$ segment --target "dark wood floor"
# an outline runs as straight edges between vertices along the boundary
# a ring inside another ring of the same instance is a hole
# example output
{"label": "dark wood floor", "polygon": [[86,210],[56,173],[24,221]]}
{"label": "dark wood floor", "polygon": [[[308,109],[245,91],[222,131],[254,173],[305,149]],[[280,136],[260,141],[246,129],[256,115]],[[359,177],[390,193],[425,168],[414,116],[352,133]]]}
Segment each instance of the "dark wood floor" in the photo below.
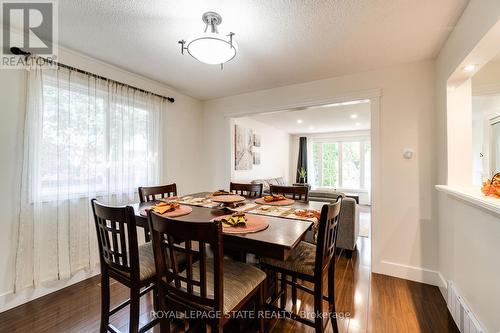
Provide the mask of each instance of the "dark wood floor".
{"label": "dark wood floor", "polygon": [[[370,273],[370,244],[368,238],[359,238],[358,251],[350,260],[341,255],[336,261],[336,297],[337,311],[351,314],[348,319],[339,321],[340,332],[363,332],[387,333],[418,332],[458,332],[447,310],[445,302],[437,287],[386,276]],[[98,276],[0,314],[0,332],[97,332],[100,318],[100,289]],[[266,322],[266,332],[313,332],[314,330],[288,318]],[[112,317],[111,322],[123,332],[128,330],[128,307]],[[127,298],[127,289],[115,282],[112,286],[112,303],[117,304]],[[152,301],[149,295],[143,298],[141,322],[146,323],[149,319],[149,313],[152,309]],[[300,310],[311,311],[312,299],[299,292]],[[234,327],[227,329],[228,333],[234,331]],[[328,333],[332,328],[328,326]],[[158,328],[153,332],[159,332]]]}

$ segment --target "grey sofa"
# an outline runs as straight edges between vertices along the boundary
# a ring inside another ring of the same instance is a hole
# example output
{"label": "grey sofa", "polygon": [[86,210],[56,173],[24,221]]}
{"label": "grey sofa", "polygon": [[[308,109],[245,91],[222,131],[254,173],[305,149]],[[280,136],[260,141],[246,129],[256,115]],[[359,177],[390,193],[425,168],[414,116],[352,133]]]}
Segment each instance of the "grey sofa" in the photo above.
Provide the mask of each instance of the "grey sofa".
{"label": "grey sofa", "polygon": [[264,193],[268,194],[269,192],[270,185],[278,185],[283,186],[287,185],[283,177],[276,177],[278,178],[274,178],[260,179],[254,180],[250,183],[256,184],[260,183],[263,184],[263,193]]}
{"label": "grey sofa", "polygon": [[[343,196],[339,222],[339,231],[337,241],[337,247],[344,250],[347,257],[350,257],[355,249],[359,230],[359,216],[358,205],[355,199],[346,197],[341,192],[320,190],[309,190],[309,201],[332,202],[336,201],[338,196]],[[286,185],[282,177],[277,178],[261,179],[252,181],[252,183],[263,183],[263,193],[269,193],[269,184],[278,185]],[[313,241],[312,231],[306,235],[306,241]]]}
{"label": "grey sofa", "polygon": [[315,201],[332,202],[336,201],[338,196],[342,196],[342,201],[339,222],[339,231],[337,241],[337,247],[343,249],[347,256],[347,257],[351,257],[352,253],[355,249],[359,231],[359,214],[358,205],[355,199],[344,196],[344,194],[340,192],[328,191],[310,191],[309,198],[310,201]]}

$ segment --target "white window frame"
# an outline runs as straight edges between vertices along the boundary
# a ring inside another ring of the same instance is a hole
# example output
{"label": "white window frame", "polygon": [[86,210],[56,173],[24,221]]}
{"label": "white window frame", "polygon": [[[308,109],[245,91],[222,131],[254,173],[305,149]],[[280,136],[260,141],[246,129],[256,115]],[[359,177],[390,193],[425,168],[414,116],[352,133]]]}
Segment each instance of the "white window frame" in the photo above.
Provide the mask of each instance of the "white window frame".
{"label": "white window frame", "polygon": [[[365,159],[365,145],[370,142],[370,136],[346,136],[344,137],[334,137],[312,138],[312,144],[320,144],[321,161],[323,162],[323,144],[329,144],[334,143],[338,144],[339,156],[337,163],[338,171],[338,186],[322,186],[324,185],[317,186],[312,184],[315,189],[335,189],[344,191],[363,192],[368,192],[371,184],[365,184],[365,174],[366,170]],[[343,187],[343,170],[342,166],[343,160],[343,142],[360,142],[360,188],[349,188]],[[323,180],[323,171],[324,165],[322,162],[319,172],[320,183],[322,184]],[[313,160],[313,152],[311,148],[311,154],[310,159]]]}

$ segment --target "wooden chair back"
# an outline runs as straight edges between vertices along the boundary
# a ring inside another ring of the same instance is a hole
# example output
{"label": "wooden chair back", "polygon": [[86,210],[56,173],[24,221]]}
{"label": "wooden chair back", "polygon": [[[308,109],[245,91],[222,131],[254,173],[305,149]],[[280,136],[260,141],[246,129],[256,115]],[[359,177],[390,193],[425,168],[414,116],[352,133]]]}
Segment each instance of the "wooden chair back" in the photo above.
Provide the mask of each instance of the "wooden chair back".
{"label": "wooden chair back", "polygon": [[334,257],[335,253],[336,243],[338,231],[338,224],[340,213],[342,199],[339,195],[336,202],[323,205],[321,212],[316,248],[315,276],[322,276],[322,272],[327,268],[330,263]]}
{"label": "wooden chair back", "polygon": [[243,196],[250,197],[262,197],[263,188],[263,184],[251,184],[235,183],[231,182],[230,185],[230,191]]}
{"label": "wooden chair back", "polygon": [[282,195],[290,198],[296,200],[308,201],[308,197],[309,189],[307,186],[286,186],[272,185],[271,183],[270,188],[270,194],[280,194]]}
{"label": "wooden chair back", "polygon": [[[166,218],[150,211],[148,217],[152,237],[160,299],[167,299],[166,303],[186,311],[194,308],[201,311],[206,311],[207,307],[214,311],[222,311],[223,307],[223,247],[222,226],[220,222],[188,222]],[[186,257],[185,270],[179,271],[177,259],[182,256]],[[206,245],[210,245],[213,255],[213,260],[207,261],[207,249]],[[209,281],[207,274],[208,265],[212,265],[213,281]],[[208,293],[208,283],[212,283],[213,296]],[[197,247],[192,243],[198,243]],[[194,265],[197,260],[198,264]]]}
{"label": "wooden chair back", "polygon": [[91,200],[97,235],[101,267],[106,266],[106,268],[128,274],[132,279],[139,278],[138,242],[134,212],[133,208],[129,206],[114,207],[101,204],[95,199]]}
{"label": "wooden chair back", "polygon": [[158,186],[146,187],[139,187],[138,189],[140,201],[141,203],[146,202],[154,201],[160,198],[170,197],[173,196],[177,196],[177,187],[175,182],[171,184]]}

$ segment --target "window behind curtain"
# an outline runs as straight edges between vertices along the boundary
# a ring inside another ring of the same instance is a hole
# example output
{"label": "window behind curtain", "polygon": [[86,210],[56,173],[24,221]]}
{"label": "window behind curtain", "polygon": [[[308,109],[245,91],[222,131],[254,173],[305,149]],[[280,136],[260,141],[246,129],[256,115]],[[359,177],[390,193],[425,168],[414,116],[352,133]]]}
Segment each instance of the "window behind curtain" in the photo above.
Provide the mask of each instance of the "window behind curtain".
{"label": "window behind curtain", "polygon": [[157,184],[160,176],[161,144],[160,127],[168,102],[162,98],[76,71],[63,68],[55,69],[43,69],[34,67],[27,74],[27,103],[24,136],[23,168],[21,186],[21,202],[16,259],[15,290],[35,286],[42,282],[68,278],[81,269],[93,269],[98,267],[99,257],[93,217],[89,199],[94,198],[112,205],[122,205],[137,201],[137,186]]}
{"label": "window behind curtain", "polygon": [[369,189],[371,180],[370,141],[367,139],[327,139],[321,139],[313,140],[312,147],[312,156],[313,176],[310,182],[316,187],[337,188],[355,190],[365,190]]}
{"label": "window behind curtain", "polygon": [[97,195],[120,194],[134,192],[139,186],[157,183],[159,178],[159,123],[162,101],[150,95],[75,72],[61,69],[57,71],[46,71],[42,77],[42,111],[41,136],[38,143],[39,155],[39,185],[39,194],[44,200],[86,196],[90,193]]}

